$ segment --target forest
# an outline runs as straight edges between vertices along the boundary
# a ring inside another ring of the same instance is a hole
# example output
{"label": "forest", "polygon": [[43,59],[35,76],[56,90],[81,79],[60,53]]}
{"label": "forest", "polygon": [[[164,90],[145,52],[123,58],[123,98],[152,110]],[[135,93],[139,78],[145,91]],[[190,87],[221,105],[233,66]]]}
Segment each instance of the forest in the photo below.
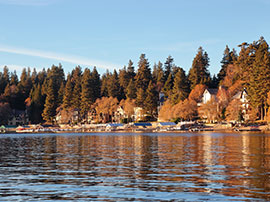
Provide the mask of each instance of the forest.
{"label": "forest", "polygon": [[[7,124],[14,110],[26,110],[31,124],[46,123],[55,123],[55,116],[61,112],[64,123],[70,123],[70,114],[77,112],[81,123],[88,122],[88,115],[93,112],[98,115],[96,122],[112,122],[112,115],[120,105],[130,117],[134,113],[134,107],[141,107],[146,115],[144,121],[154,121],[158,119],[165,121],[190,120],[205,118],[209,121],[235,120],[239,121],[243,120],[241,105],[240,101],[232,98],[238,92],[245,89],[248,95],[249,104],[247,111],[249,115],[249,121],[268,120],[268,115],[270,103],[270,62],[269,45],[262,36],[258,41],[250,43],[243,43],[239,45],[240,49],[239,53],[226,46],[221,61],[221,67],[218,75],[211,75],[209,71],[209,56],[203,48],[199,47],[188,72],[175,64],[172,56],[168,56],[165,62],[158,61],[151,67],[145,54],[141,54],[137,65],[130,60],[122,69],[111,72],[107,71],[103,75],[99,74],[96,67],[83,69],[79,65],[66,74],[61,64],[52,66],[39,72],[34,68],[23,69],[19,77],[15,72],[10,72],[6,65],[0,73],[0,124]],[[217,98],[198,106],[205,88],[213,88],[218,89]],[[164,94],[165,99],[162,107],[159,99],[160,92]]]}

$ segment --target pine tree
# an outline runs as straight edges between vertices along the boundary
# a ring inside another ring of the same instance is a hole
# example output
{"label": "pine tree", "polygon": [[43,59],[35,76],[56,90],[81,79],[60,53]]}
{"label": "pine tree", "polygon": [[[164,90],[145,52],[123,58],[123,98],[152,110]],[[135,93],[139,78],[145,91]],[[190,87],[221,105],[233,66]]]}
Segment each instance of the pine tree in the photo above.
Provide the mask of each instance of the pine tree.
{"label": "pine tree", "polygon": [[145,54],[141,54],[139,63],[138,64],[138,71],[135,77],[135,83],[137,91],[141,88],[142,90],[146,91],[146,90],[151,79],[152,79],[151,70],[150,70],[148,61],[145,57]]}
{"label": "pine tree", "polygon": [[150,81],[146,92],[146,97],[144,101],[144,109],[148,112],[149,112],[151,116],[152,116],[156,115],[158,102],[158,93],[155,88],[155,87],[152,82],[153,81]]}
{"label": "pine tree", "polygon": [[11,71],[10,81],[10,85],[17,85],[19,81],[18,82],[18,77],[16,73],[16,71],[12,72]]}
{"label": "pine tree", "polygon": [[93,103],[96,99],[101,97],[101,85],[100,76],[96,68],[97,67],[94,67],[91,74],[92,81],[93,85],[92,83],[93,86],[92,86],[94,90],[94,94],[93,101]]}
{"label": "pine tree", "polygon": [[63,99],[63,109],[67,110],[68,109],[72,106],[72,88],[71,77],[72,76],[68,75],[67,82],[65,86],[65,91]]}
{"label": "pine tree", "polygon": [[269,47],[263,37],[259,40],[260,41],[252,43],[252,49],[256,51],[255,52],[253,51],[250,53],[254,53],[250,56],[253,58],[252,68],[250,70],[249,75],[249,79],[246,84],[249,97],[250,104],[254,107],[258,109],[260,109],[261,119],[266,115],[267,95],[267,94],[270,90],[270,58]]}
{"label": "pine tree", "polygon": [[72,100],[72,106],[76,109],[80,109],[81,97],[81,77],[82,71],[81,73],[81,68],[82,67],[78,66],[75,68],[76,69],[72,71],[72,75],[71,80],[73,85]]}
{"label": "pine tree", "polygon": [[61,106],[63,102],[64,95],[65,91],[65,86],[64,82],[62,82],[58,92],[57,103],[57,107]]}
{"label": "pine tree", "polygon": [[93,81],[91,77],[91,73],[89,69],[87,67],[84,71],[82,79],[82,84],[81,101],[81,113],[84,119],[86,117],[87,113],[90,109],[91,104],[95,103],[94,102],[94,90],[92,87]]}
{"label": "pine tree", "polygon": [[129,83],[126,89],[126,93],[127,91],[126,96],[126,97],[130,99],[135,99],[136,97],[136,92],[135,81],[134,83],[133,79],[130,79]]}
{"label": "pine tree", "polygon": [[210,74],[208,70],[209,62],[208,54],[204,51],[202,47],[199,47],[198,52],[193,61],[192,66],[189,72],[188,78],[192,89],[198,84],[209,84],[210,80]]}
{"label": "pine tree", "polygon": [[18,85],[19,90],[21,93],[22,99],[24,100],[28,97],[30,92],[32,88],[32,83],[30,75],[31,75],[30,72],[31,72],[29,68],[27,72],[25,68],[22,71],[19,84]]}
{"label": "pine tree", "polygon": [[173,86],[173,82],[174,82],[173,80],[172,73],[170,73],[167,80],[164,85],[163,90],[164,93],[166,97],[169,97],[171,95]]}
{"label": "pine tree", "polygon": [[44,109],[42,115],[43,119],[48,122],[51,123],[53,123],[54,119],[54,117],[56,113],[55,101],[54,90],[53,85],[54,87],[53,81],[54,80],[50,79],[48,84],[46,100],[45,101]]}
{"label": "pine tree", "polygon": [[31,91],[30,96],[31,100],[30,111],[30,117],[31,123],[36,123],[34,124],[41,123],[42,121],[42,114],[41,116],[43,109],[44,104],[43,101],[43,97],[41,93],[41,88],[40,84],[35,84]]}
{"label": "pine tree", "polygon": [[121,96],[122,94],[123,99],[127,98],[126,97],[126,89],[129,83],[129,79],[130,81],[128,73],[126,70],[126,68],[124,65],[124,68],[120,70],[119,71],[119,76],[120,92]]}
{"label": "pine tree", "polygon": [[173,64],[173,58],[171,56],[167,56],[169,57],[167,58],[165,63],[164,64],[164,70],[165,68],[164,75],[164,80],[167,81],[169,76],[172,72]]}
{"label": "pine tree", "polygon": [[140,87],[137,91],[136,96],[136,101],[135,102],[138,107],[142,107],[143,109],[144,105],[145,97],[145,93],[143,89],[141,88]]}
{"label": "pine tree", "polygon": [[218,82],[222,81],[226,75],[227,70],[227,66],[230,64],[234,64],[232,63],[236,60],[237,56],[235,52],[235,50],[231,51],[230,50],[228,46],[226,45],[221,63],[221,68],[217,76]]}
{"label": "pine tree", "polygon": [[185,74],[185,71],[181,68],[179,68],[178,71],[175,76],[174,81],[171,98],[172,103],[175,104],[176,104],[180,101],[181,101],[185,100],[188,96],[189,92],[189,87],[187,78]]}
{"label": "pine tree", "polygon": [[107,85],[108,85],[108,93],[109,97],[118,98],[118,100],[121,100],[123,97],[122,93],[121,95],[119,80],[118,75],[115,69],[114,72],[110,77],[109,77]]}
{"label": "pine tree", "polygon": [[107,83],[108,85],[108,80],[111,75],[111,73],[107,70],[105,74],[102,75],[101,82],[101,97],[108,97],[108,87]]}
{"label": "pine tree", "polygon": [[131,79],[133,79],[133,81],[136,74],[134,68],[133,63],[130,59],[127,67],[128,81]]}
{"label": "pine tree", "polygon": [[37,73],[36,68],[34,68],[31,76],[32,85],[36,84],[37,80]]}

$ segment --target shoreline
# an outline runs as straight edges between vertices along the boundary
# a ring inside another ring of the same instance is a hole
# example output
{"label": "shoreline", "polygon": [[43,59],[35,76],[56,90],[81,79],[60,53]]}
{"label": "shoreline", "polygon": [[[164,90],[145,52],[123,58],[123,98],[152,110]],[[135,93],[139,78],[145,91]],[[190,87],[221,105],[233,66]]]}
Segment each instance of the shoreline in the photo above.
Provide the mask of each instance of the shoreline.
{"label": "shoreline", "polygon": [[210,133],[224,133],[245,134],[251,134],[249,133],[256,134],[270,134],[270,130],[236,130],[232,129],[222,129],[194,130],[166,130],[146,129],[138,129],[140,130],[132,129],[124,130],[124,129],[104,130],[95,130],[91,129],[87,130],[88,129],[80,130],[76,129],[72,130],[56,130],[56,129],[44,131],[34,131],[36,130],[30,131],[32,130],[23,131],[23,130],[19,132],[15,130],[7,130],[4,132],[0,132],[0,134],[53,134],[62,134],[67,133],[65,134],[72,133],[86,133],[84,134],[91,133],[135,133],[169,133],[167,134],[174,133],[191,133],[195,134]]}

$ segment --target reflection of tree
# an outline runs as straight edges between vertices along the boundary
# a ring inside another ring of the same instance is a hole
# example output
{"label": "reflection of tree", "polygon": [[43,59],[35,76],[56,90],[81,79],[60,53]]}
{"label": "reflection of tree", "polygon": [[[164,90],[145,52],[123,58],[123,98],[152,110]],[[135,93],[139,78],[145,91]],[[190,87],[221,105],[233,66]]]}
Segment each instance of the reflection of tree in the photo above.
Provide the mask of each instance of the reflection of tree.
{"label": "reflection of tree", "polygon": [[29,136],[17,138],[1,138],[0,145],[0,176],[10,176],[14,174],[20,177],[15,182],[23,183],[60,184],[82,186],[111,186],[125,188],[138,188],[144,191],[173,192],[204,192],[208,194],[218,193],[227,196],[241,196],[253,199],[263,199],[269,202],[269,190],[270,154],[270,137],[261,135],[239,135],[193,134],[142,135],[112,134],[110,135],[89,135]]}

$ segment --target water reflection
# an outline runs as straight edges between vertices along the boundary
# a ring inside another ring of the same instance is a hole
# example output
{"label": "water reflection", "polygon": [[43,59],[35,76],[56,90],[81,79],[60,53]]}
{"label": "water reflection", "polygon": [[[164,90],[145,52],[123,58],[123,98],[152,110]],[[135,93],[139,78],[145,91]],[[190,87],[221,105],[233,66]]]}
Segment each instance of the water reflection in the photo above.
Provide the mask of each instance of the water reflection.
{"label": "water reflection", "polygon": [[239,201],[254,200],[270,200],[270,183],[269,179],[270,169],[270,137],[266,135],[202,134],[110,134],[46,135],[27,135],[23,136],[9,135],[3,135],[0,139],[0,196],[5,201],[34,199],[39,200],[81,200],[90,199],[94,201],[114,201],[119,200],[130,201],[160,201],[185,199],[185,201],[218,201],[235,200]]}

